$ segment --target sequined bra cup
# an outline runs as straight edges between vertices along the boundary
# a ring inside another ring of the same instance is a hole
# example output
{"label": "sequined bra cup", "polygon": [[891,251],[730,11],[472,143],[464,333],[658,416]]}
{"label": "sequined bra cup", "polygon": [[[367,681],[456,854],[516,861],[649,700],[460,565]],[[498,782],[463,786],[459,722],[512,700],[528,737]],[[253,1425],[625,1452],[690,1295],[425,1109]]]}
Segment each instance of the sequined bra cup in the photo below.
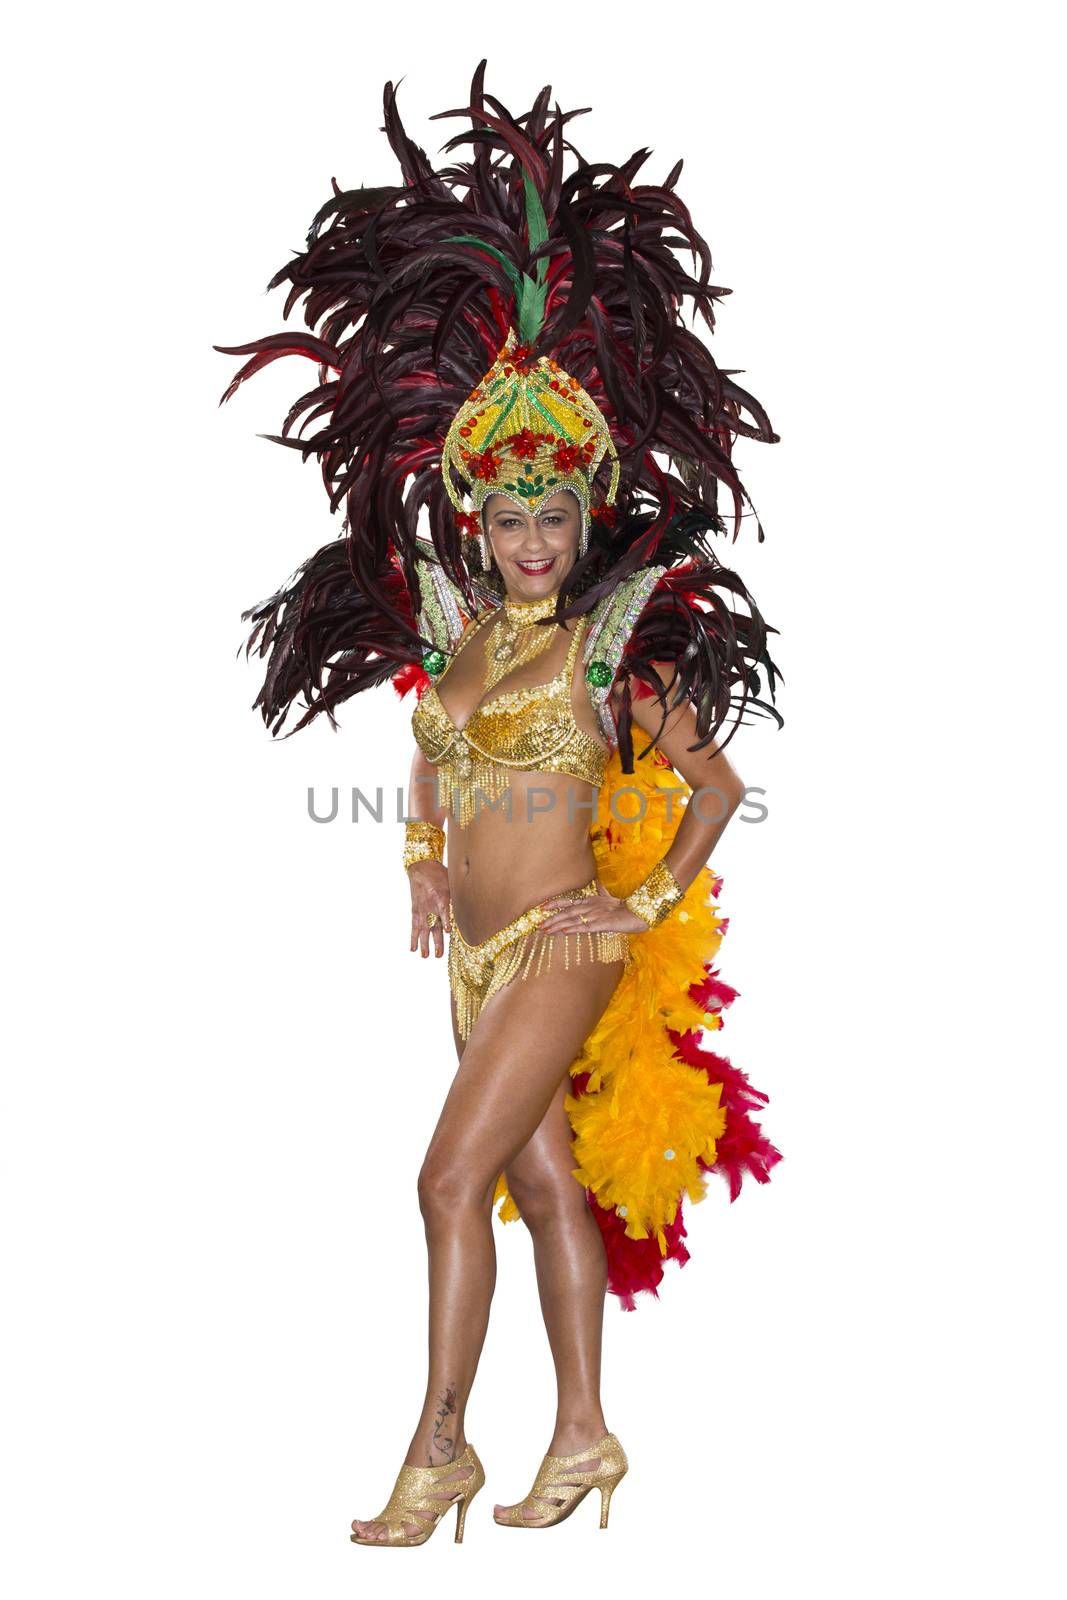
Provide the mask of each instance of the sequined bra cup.
{"label": "sequined bra cup", "polygon": [[[475,709],[462,730],[456,727],[441,702],[435,681],[430,684],[412,713],[412,730],[421,751],[437,768],[439,804],[455,814],[454,799],[459,798],[458,817],[463,827],[478,813],[477,793],[496,803],[508,787],[510,771],[562,773],[598,786],[602,783],[609,756],[606,747],[575,723],[571,698],[575,659],[589,621],[585,616],[574,629],[565,662],[558,673],[546,683],[506,691],[492,696]],[[477,630],[472,624],[458,644],[452,663]]]}

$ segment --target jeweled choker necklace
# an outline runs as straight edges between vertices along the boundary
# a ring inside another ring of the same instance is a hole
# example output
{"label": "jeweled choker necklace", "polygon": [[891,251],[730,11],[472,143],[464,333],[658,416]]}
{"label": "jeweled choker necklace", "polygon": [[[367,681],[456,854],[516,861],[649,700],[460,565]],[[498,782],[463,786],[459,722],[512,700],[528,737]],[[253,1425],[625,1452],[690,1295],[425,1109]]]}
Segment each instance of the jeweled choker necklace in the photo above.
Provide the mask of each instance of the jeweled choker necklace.
{"label": "jeweled choker necklace", "polygon": [[556,609],[556,593],[541,599],[527,602],[515,601],[509,597],[505,597],[503,604],[509,622],[516,628],[522,627],[553,615]]}

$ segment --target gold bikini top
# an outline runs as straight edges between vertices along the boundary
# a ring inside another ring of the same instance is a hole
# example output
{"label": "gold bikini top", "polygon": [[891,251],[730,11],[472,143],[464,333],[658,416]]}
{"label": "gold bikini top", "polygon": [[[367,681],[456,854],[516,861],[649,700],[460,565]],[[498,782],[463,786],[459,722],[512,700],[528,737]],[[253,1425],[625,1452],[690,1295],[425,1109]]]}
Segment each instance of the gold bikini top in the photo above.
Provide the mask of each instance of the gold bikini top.
{"label": "gold bikini top", "polygon": [[[479,705],[462,728],[457,728],[442,704],[434,681],[426,688],[411,717],[412,731],[423,754],[438,767],[438,802],[455,816],[457,798],[459,824],[464,827],[489,802],[497,803],[508,787],[510,770],[564,773],[598,786],[602,783],[610,753],[599,740],[576,725],[571,700],[574,664],[590,618],[586,615],[575,625],[564,665],[549,682],[498,693]],[[476,619],[466,627],[442,680],[482,620]]]}

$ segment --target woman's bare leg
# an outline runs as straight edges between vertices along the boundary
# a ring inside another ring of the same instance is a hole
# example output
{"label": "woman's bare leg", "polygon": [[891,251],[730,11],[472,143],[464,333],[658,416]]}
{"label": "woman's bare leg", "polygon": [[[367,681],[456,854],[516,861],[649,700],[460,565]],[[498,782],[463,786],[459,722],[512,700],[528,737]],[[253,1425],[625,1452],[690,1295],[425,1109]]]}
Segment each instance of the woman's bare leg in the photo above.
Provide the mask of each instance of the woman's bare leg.
{"label": "woman's bare leg", "polygon": [[[465,1450],[464,1413],[486,1333],[496,1274],[492,1203],[497,1177],[514,1161],[539,1128],[583,1042],[602,1013],[622,974],[623,961],[607,963],[585,962],[565,968],[555,962],[549,970],[511,982],[485,1005],[470,1033],[419,1174],[419,1198],[425,1224],[429,1262],[429,1373],[422,1410],[405,1459],[409,1464],[436,1465],[456,1459]],[[360,1534],[386,1536],[382,1524],[353,1521]]]}
{"label": "woman's bare leg", "polygon": [[[573,1176],[574,1159],[570,1125],[564,1102],[572,1087],[568,1075],[533,1136],[505,1170],[509,1189],[532,1236],[539,1295],[556,1373],[557,1409],[554,1430],[546,1448],[555,1455],[569,1455],[602,1438],[607,1431],[600,1394],[601,1348],[607,1277],[606,1257],[601,1232],[588,1206],[584,1188]],[[536,1506],[527,1508],[528,1520],[537,1520]],[[594,1470],[598,1459],[591,1456],[587,1469]]]}

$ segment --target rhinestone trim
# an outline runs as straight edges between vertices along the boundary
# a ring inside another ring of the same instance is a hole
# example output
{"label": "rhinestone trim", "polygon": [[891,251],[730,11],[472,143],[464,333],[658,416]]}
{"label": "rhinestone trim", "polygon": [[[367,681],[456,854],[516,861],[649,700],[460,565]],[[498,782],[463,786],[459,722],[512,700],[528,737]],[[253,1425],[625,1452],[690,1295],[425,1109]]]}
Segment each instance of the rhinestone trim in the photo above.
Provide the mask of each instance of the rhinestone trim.
{"label": "rhinestone trim", "polygon": [[[622,580],[613,593],[596,608],[586,638],[582,661],[588,666],[595,659],[606,661],[608,674],[604,682],[590,682],[590,696],[601,730],[611,749],[617,747],[618,737],[609,702],[610,691],[628,640],[639,615],[661,577],[669,569],[664,565],[654,565]],[[605,678],[602,670],[597,677]]]}

